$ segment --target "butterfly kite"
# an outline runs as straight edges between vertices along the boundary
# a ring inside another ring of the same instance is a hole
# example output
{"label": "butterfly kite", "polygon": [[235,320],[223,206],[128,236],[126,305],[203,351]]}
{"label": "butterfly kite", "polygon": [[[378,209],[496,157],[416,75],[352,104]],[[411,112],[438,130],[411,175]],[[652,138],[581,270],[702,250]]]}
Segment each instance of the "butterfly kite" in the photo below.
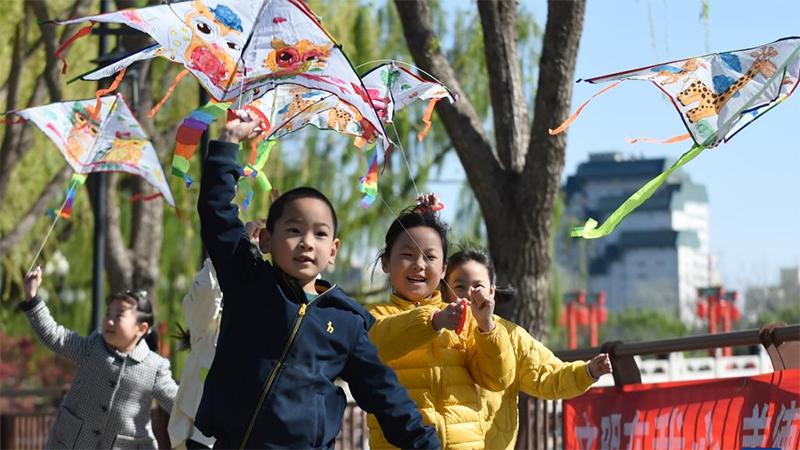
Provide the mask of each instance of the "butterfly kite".
{"label": "butterfly kite", "polygon": [[95,111],[97,100],[68,101],[9,112],[23,120],[30,120],[46,135],[51,139],[75,172],[70,181],[65,202],[61,209],[54,212],[59,216],[69,219],[76,189],[82,185],[90,172],[123,172],[139,176],[158,189],[158,194],[174,207],[175,203],[168,183],[154,148],[122,95],[101,97],[100,111]]}
{"label": "butterfly kite", "polygon": [[[585,225],[572,230],[572,236],[589,239],[602,237],[612,232],[623,219],[651,196],[670,174],[693,159],[704,150],[728,141],[745,127],[782,102],[794,92],[800,80],[800,37],[788,37],[765,45],[743,50],[705,55],[584,80],[596,84],[613,81],[617,82],[597,93],[595,97],[626,80],[644,80],[652,82],[668,96],[679,113],[689,133],[663,141],[648,139],[628,140],[632,143],[641,140],[659,143],[670,143],[691,138],[694,142],[692,148],[682,155],[674,165],[642,187],[612,213],[600,227],[594,219],[589,219]],[[587,101],[563,124],[549,133],[557,134],[563,131],[575,120]]]}

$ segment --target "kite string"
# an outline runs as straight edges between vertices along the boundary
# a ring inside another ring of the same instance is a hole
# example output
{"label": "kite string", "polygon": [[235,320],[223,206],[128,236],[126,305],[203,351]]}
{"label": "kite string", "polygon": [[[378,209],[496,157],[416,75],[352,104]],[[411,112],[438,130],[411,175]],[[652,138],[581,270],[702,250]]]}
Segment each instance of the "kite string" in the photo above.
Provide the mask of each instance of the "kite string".
{"label": "kite string", "polygon": [[69,197],[67,195],[62,205],[55,217],[48,231],[35,256],[31,265],[27,271],[26,274],[31,272],[43,250],[43,249],[60,217],[62,212],[68,201]]}
{"label": "kite string", "polygon": [[392,128],[394,132],[396,138],[402,155],[409,173],[413,186],[416,192],[418,197],[422,195],[421,194],[416,184],[409,162],[407,158],[400,138],[395,125],[392,123]]}

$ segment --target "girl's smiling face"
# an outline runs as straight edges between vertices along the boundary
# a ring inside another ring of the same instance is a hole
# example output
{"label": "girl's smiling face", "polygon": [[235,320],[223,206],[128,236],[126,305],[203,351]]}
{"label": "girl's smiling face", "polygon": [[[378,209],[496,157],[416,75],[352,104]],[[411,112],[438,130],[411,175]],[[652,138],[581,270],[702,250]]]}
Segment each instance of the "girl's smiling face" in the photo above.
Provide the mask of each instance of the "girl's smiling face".
{"label": "girl's smiling face", "polygon": [[433,294],[443,277],[446,267],[442,241],[437,231],[429,227],[419,226],[410,229],[406,232],[400,233],[389,251],[389,255],[384,255],[381,259],[383,271],[389,274],[393,288],[398,295],[407,300],[415,302],[428,298]]}
{"label": "girl's smiling face", "polygon": [[147,331],[150,326],[146,323],[139,323],[135,305],[122,299],[115,299],[109,305],[102,323],[102,335],[106,343],[124,353],[129,353],[133,351],[141,338]]}

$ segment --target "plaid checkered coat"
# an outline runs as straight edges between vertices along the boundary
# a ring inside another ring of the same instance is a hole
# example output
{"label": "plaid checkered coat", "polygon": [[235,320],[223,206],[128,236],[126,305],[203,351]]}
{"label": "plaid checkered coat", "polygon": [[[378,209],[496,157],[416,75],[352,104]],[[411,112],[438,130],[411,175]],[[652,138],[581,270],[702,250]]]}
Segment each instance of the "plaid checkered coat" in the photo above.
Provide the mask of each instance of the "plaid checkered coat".
{"label": "plaid checkered coat", "polygon": [[151,426],[151,411],[153,398],[167,411],[171,411],[177,390],[177,383],[173,380],[168,361],[150,350],[142,339],[132,353],[124,354],[107,345],[100,334],[95,331],[85,338],[55,322],[46,305],[38,296],[22,306],[38,339],[47,347],[60,356],[75,362],[78,367],[72,385],[59,408],[56,420],[48,438],[46,448],[158,448]]}

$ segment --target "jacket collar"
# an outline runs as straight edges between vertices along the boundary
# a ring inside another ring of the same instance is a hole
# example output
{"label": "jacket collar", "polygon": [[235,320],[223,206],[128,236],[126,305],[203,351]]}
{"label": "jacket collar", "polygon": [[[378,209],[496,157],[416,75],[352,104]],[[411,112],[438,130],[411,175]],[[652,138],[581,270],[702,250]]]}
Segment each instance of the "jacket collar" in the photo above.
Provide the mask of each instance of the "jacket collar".
{"label": "jacket collar", "polygon": [[430,297],[414,302],[405,299],[401,297],[396,293],[393,292],[391,296],[391,302],[396,305],[404,309],[412,309],[416,307],[422,306],[433,305],[439,305],[442,303],[442,299],[441,294],[439,290],[435,290],[433,294]]}
{"label": "jacket collar", "polygon": [[[276,279],[279,285],[287,297],[292,301],[299,304],[303,304],[309,301],[298,280],[288,275],[275,265],[271,265],[273,271]],[[318,294],[321,295],[336,287],[325,280],[319,279],[315,283],[315,288]]]}
{"label": "jacket collar", "polygon": [[107,343],[103,340],[104,345],[109,352],[119,358],[125,360],[123,359],[129,358],[139,363],[145,360],[149,355],[151,351],[144,338],[142,338],[134,349],[131,353],[125,353],[121,352]]}

